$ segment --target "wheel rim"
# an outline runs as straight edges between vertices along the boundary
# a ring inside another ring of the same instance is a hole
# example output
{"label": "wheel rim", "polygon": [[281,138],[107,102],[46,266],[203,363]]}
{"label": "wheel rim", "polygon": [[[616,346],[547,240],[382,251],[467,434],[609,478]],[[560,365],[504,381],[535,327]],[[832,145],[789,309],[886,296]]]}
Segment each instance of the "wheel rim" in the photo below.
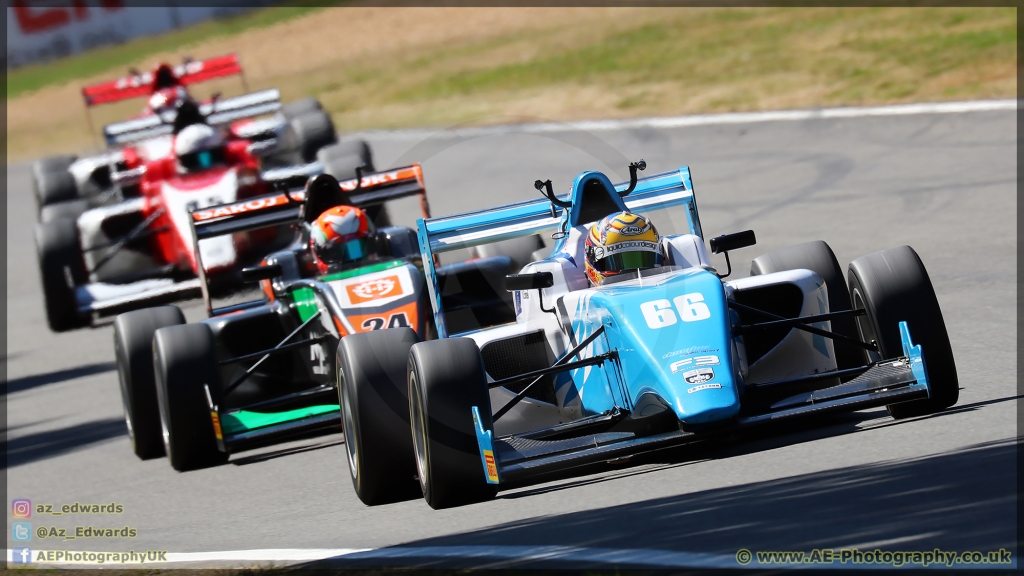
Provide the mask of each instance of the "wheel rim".
{"label": "wheel rim", "polygon": [[166,398],[164,382],[162,378],[162,373],[163,369],[162,365],[155,363],[157,366],[156,375],[156,380],[158,396],[158,405],[160,416],[160,422],[162,439],[167,457],[171,459],[172,455],[171,444],[169,438],[170,434],[168,424],[169,416],[168,399]]}
{"label": "wheel rim", "polygon": [[[875,342],[877,346],[881,346],[870,318],[866,315],[855,316],[855,320],[860,338],[865,342]],[[854,310],[867,310],[864,300],[858,288],[854,288],[851,292],[852,303]],[[875,362],[882,359],[881,349],[877,351],[865,350],[866,355],[869,363]]]}
{"label": "wheel rim", "polygon": [[131,415],[129,392],[129,388],[124,377],[124,371],[123,352],[119,342],[115,342],[115,356],[117,359],[117,369],[122,398],[122,402],[127,430],[133,449],[135,448],[135,439]]}
{"label": "wheel rim", "polygon": [[416,375],[413,370],[410,374],[410,420],[418,475],[421,488],[426,496],[427,488],[428,454],[426,444],[425,418],[423,412],[423,404]]}
{"label": "wheel rim", "polygon": [[350,472],[354,480],[358,480],[358,452],[355,429],[356,428],[350,402],[350,396],[347,391],[347,385],[342,372],[339,369],[339,388],[341,392],[342,400],[342,410],[345,439],[346,451],[348,457]]}

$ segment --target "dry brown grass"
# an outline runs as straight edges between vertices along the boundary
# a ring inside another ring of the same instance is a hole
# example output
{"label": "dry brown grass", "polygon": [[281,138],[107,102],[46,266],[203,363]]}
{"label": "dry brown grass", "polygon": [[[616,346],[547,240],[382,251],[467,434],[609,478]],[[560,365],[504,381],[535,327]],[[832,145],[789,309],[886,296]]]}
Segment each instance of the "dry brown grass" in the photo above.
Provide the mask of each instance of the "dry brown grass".
{"label": "dry brown grass", "polygon": [[[866,9],[546,8],[385,8],[349,7],[327,9],[270,27],[253,29],[188,48],[191,56],[204,57],[234,51],[243,57],[251,88],[278,87],[287,100],[315,94],[332,113],[339,130],[504,122],[521,118],[567,120],[859,104],[1007,97],[1016,95],[1016,9]],[[8,101],[8,160],[87,147],[91,138],[77,93],[81,85],[102,78],[92,78],[62,86],[54,86]],[[106,109],[96,116],[99,123],[125,117],[141,105],[135,102]],[[241,91],[236,80],[203,87],[202,93]],[[162,59],[179,60],[180,53],[150,57],[138,65],[147,67]]]}

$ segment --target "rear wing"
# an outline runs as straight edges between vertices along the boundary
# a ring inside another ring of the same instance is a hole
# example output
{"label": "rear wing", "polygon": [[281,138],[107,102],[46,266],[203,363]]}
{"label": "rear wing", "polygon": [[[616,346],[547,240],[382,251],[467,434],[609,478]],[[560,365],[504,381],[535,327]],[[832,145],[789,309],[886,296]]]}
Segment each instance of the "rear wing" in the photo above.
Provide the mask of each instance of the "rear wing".
{"label": "rear wing", "polygon": [[[82,95],[86,106],[88,107],[148,96],[152,93],[152,84],[155,76],[151,70],[144,73],[129,75],[115,80],[92,85],[82,88]],[[231,54],[200,61],[192,61],[181,64],[172,68],[174,75],[182,85],[187,86],[223,77],[242,74],[243,70],[237,55]]]}
{"label": "rear wing", "polygon": [[[568,225],[569,210],[561,210],[561,215],[547,197],[511,204],[489,209],[443,217],[418,220],[418,239],[429,292],[434,304],[435,323],[441,338],[446,336],[442,305],[437,281],[435,256],[441,253],[535,234],[545,231],[555,231]],[[660,173],[638,180],[635,189],[622,200],[630,211],[641,213],[682,205],[686,207],[688,232],[703,238],[691,182],[689,168],[685,166],[677,170]],[[629,183],[614,184],[615,191],[622,192],[628,189]],[[571,192],[564,200],[575,197]]]}
{"label": "rear wing", "polygon": [[[203,104],[199,106],[200,111],[211,125],[227,125],[242,119],[276,113],[281,107],[280,92],[276,89],[269,89],[244,95]],[[121,146],[143,140],[171,134],[173,130],[174,115],[152,115],[108,125],[103,128],[104,138],[108,146]]]}
{"label": "rear wing", "polygon": [[[299,223],[307,192],[303,189],[271,194],[236,202],[199,209],[190,212],[193,244],[204,302],[208,313],[213,316],[214,312],[199,248],[199,241],[229,234],[243,233],[263,228]],[[429,206],[426,201],[426,194],[421,165],[415,164],[409,166],[372,174],[339,182],[339,186],[351,205],[363,208],[411,196],[420,196],[425,218],[429,218]]]}

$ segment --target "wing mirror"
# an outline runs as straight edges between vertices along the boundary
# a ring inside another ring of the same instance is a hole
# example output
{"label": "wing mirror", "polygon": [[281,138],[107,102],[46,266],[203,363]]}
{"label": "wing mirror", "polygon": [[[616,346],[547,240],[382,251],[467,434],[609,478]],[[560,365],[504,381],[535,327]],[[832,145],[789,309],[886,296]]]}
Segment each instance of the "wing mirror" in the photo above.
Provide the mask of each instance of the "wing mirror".
{"label": "wing mirror", "polygon": [[260,140],[250,143],[247,147],[247,151],[252,155],[256,157],[261,157],[269,155],[277,151],[279,147],[279,141],[275,138],[267,138],[269,139]]}
{"label": "wing mirror", "polygon": [[723,235],[709,239],[712,253],[724,253],[727,265],[727,272],[723,275],[718,275],[720,279],[731,275],[731,264],[728,253],[729,251],[751,246],[756,244],[756,238],[753,230],[746,231]]}
{"label": "wing mirror", "polygon": [[283,274],[282,266],[279,264],[274,264],[270,265],[264,265],[253,267],[243,268],[241,274],[243,282],[255,282],[268,279],[272,279]]}
{"label": "wing mirror", "polygon": [[550,288],[554,285],[552,273],[548,272],[534,272],[536,273],[518,274],[510,274],[506,276],[506,291],[515,291]]}
{"label": "wing mirror", "polygon": [[130,186],[140,183],[146,171],[146,166],[144,165],[133,169],[122,171],[117,171],[111,172],[110,177],[111,184],[120,187]]}
{"label": "wing mirror", "polygon": [[756,244],[756,238],[753,230],[746,231],[723,235],[710,239],[711,252],[716,254],[730,251],[751,246]]}

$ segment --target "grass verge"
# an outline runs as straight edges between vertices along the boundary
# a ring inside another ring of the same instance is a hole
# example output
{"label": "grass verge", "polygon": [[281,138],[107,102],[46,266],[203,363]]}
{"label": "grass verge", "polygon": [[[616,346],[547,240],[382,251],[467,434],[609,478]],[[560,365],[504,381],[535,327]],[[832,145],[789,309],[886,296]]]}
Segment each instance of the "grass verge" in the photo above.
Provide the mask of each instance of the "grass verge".
{"label": "grass verge", "polygon": [[[197,59],[233,50],[243,56],[251,88],[279,87],[287,100],[315,94],[332,114],[339,130],[496,123],[525,120],[565,120],[911,102],[1016,97],[1016,8],[375,8],[352,6],[296,16],[295,9],[267,9],[248,17],[274,23],[262,27],[246,26],[188,45]],[[70,105],[82,80],[61,86],[55,85],[9,100],[8,159],[79,149],[91,138],[82,113]],[[177,33],[199,39],[199,27]],[[181,58],[173,51],[147,57]]]}

